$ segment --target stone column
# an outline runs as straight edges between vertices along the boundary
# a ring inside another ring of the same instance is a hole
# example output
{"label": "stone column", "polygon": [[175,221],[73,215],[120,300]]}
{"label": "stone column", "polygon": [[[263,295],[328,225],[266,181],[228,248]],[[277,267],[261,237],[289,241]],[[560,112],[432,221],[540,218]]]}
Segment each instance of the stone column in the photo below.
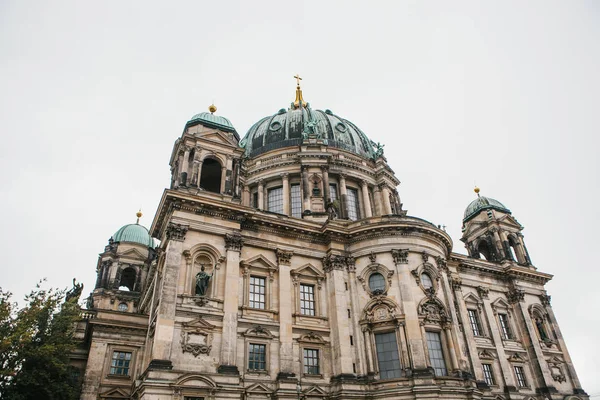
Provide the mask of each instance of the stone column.
{"label": "stone column", "polygon": [[337,327],[331,331],[332,369],[334,378],[346,375],[350,375],[354,376],[352,361],[352,354],[349,341],[350,332],[349,321],[347,317],[347,298],[346,294],[344,270],[347,266],[347,261],[348,257],[330,254],[323,259],[324,270],[327,275],[327,290],[329,297],[329,316],[331,325]]}
{"label": "stone column", "polygon": [[350,296],[350,304],[351,316],[350,321],[354,338],[355,355],[357,362],[357,366],[356,370],[357,374],[362,375],[366,374],[367,372],[365,356],[364,343],[359,337],[361,330],[358,322],[361,317],[361,312],[358,291],[356,285],[357,279],[355,266],[353,262],[349,262],[347,267],[348,273],[348,281]]}
{"label": "stone column", "polygon": [[493,227],[489,230],[492,232],[496,248],[499,254],[500,259],[511,259],[510,255],[505,253],[501,238],[500,239],[499,231],[497,227]]}
{"label": "stone column", "polygon": [[232,179],[233,173],[233,163],[232,156],[228,154],[227,158],[225,171],[224,172],[222,189],[221,193],[225,194],[232,195],[233,185]]}
{"label": "stone column", "polygon": [[287,173],[283,173],[282,175],[283,197],[283,213],[288,216],[291,215],[290,204],[290,193],[289,174]]}
{"label": "stone column", "polygon": [[535,354],[535,360],[531,359],[531,363],[537,380],[536,385],[542,393],[549,395],[556,392],[553,379],[544,355],[541,348],[539,339],[529,313],[524,303],[524,291],[515,288],[511,290],[507,296],[510,302],[514,304],[515,311],[521,319],[525,328],[526,337],[523,338],[523,344],[531,351]]}
{"label": "stone column", "polygon": [[257,191],[258,195],[258,209],[260,210],[264,210],[264,191],[263,180],[259,180],[258,183],[258,187]]}
{"label": "stone column", "polygon": [[524,258],[526,262],[528,265],[532,265],[531,259],[529,255],[528,251],[524,243],[523,236],[523,234],[519,232],[518,231],[517,235],[519,242],[524,254]]}
{"label": "stone column", "polygon": [[367,218],[373,217],[372,216],[371,206],[369,196],[369,191],[367,182],[364,179],[361,183],[362,185],[361,187],[362,191],[364,210],[364,217]]}
{"label": "stone column", "polygon": [[392,214],[392,212],[390,200],[390,191],[387,185],[383,184],[381,185],[380,185],[383,208],[384,215],[388,215]]}
{"label": "stone column", "polygon": [[384,214],[381,199],[381,191],[378,185],[374,185],[374,191],[373,195],[374,201],[375,211],[375,215],[379,216]]}
{"label": "stone column", "polygon": [[222,341],[220,359],[220,365],[217,370],[219,373],[230,374],[240,374],[236,365],[237,349],[237,326],[238,296],[240,271],[239,270],[240,256],[243,240],[238,232],[233,234],[226,234],[225,238],[226,258],[225,286],[231,295],[225,296],[223,310],[223,326]]}
{"label": "stone column", "polygon": [[306,210],[311,210],[310,196],[311,192],[308,175],[308,167],[306,166],[302,166],[302,187],[303,209]]}
{"label": "stone column", "polygon": [[221,194],[225,194],[226,186],[226,179],[228,170],[226,166],[223,166],[221,172],[221,179],[220,192]]}
{"label": "stone column", "polygon": [[295,306],[292,302],[292,288],[290,272],[291,270],[291,259],[294,252],[277,249],[276,252],[279,269],[279,323],[280,327],[279,332],[279,373],[278,377],[290,377],[293,373],[294,369],[293,350],[293,335],[292,330],[293,324],[292,315]]}
{"label": "stone column", "polygon": [[[483,303],[485,313],[496,350],[501,369],[502,374],[507,391],[516,391],[516,384],[514,378],[513,371],[505,353],[502,338],[499,330],[497,313],[494,312],[488,297],[489,289],[481,286],[477,288],[480,297]],[[465,309],[465,315],[463,318],[464,328],[465,332],[472,332],[468,323],[469,319]],[[481,371],[481,364],[479,361],[478,366],[478,370]],[[483,374],[481,373],[481,380],[483,380]],[[476,353],[474,357],[479,357]]]}
{"label": "stone column", "polygon": [[540,297],[541,302],[548,314],[548,317],[552,325],[552,328],[554,332],[563,356],[569,374],[571,379],[575,394],[584,394],[581,384],[574,368],[572,360],[568,351],[563,337],[550,303],[552,297],[546,294],[542,294]]}
{"label": "stone column", "polygon": [[323,185],[324,203],[325,209],[327,209],[327,205],[331,198],[330,188],[329,185],[328,166],[322,166],[321,168],[323,180]]}
{"label": "stone column", "polygon": [[459,367],[455,348],[451,330],[451,324],[449,323],[443,327],[444,331],[449,354],[450,354],[452,370],[453,371],[459,370]]}
{"label": "stone column", "polygon": [[363,326],[362,328],[364,344],[365,344],[365,351],[366,355],[367,367],[366,365],[368,375],[375,375],[375,369],[373,363],[373,350],[371,344],[371,332],[367,326]]}
{"label": "stone column", "polygon": [[164,263],[162,280],[160,284],[160,290],[161,298],[158,306],[155,332],[152,353],[150,365],[160,365],[168,369],[172,369],[171,355],[172,347],[172,343],[177,342],[177,338],[174,338],[176,302],[177,294],[177,280],[179,271],[181,268],[181,262],[183,242],[189,226],[177,224],[170,222],[167,228],[166,233],[167,242]]}
{"label": "stone column", "polygon": [[346,183],[345,179],[345,175],[341,174],[339,175],[340,193],[340,206],[341,218],[347,218],[348,216],[347,193]]}
{"label": "stone column", "polygon": [[190,153],[190,148],[186,147],[184,152],[182,164],[181,169],[181,177],[180,182],[182,186],[186,186],[188,185],[188,181],[187,176],[188,178],[189,157]]}

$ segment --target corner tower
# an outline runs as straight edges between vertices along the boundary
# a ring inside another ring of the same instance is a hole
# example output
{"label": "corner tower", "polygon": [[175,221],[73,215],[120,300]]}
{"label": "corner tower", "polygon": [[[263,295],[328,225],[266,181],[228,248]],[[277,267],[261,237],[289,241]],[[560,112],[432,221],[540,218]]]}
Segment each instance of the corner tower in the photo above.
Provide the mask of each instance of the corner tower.
{"label": "corner tower", "polygon": [[467,206],[465,211],[462,230],[463,234],[461,240],[465,243],[469,256],[475,258],[484,258],[489,261],[500,262],[515,262],[520,265],[531,266],[532,264],[521,233],[523,227],[512,215],[511,211],[500,202],[492,198],[484,197],[479,194],[480,190],[477,186],[474,190],[478,197]]}

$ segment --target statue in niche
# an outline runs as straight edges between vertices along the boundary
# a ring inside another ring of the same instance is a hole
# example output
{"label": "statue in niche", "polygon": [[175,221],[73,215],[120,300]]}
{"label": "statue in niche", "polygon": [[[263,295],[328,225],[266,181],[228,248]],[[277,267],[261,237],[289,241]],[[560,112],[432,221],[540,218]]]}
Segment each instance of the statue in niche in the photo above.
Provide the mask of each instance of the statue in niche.
{"label": "statue in niche", "polygon": [[83,283],[76,283],[76,278],[73,278],[73,288],[68,291],[65,296],[65,301],[68,302],[72,302],[77,303],[82,292],[83,288]]}
{"label": "statue in niche", "polygon": [[208,284],[210,279],[212,278],[212,274],[209,274],[205,272],[205,266],[203,265],[201,266],[201,270],[196,276],[196,278],[195,295],[200,296],[205,296],[208,288]]}
{"label": "statue in niche", "polygon": [[327,205],[327,212],[329,216],[329,219],[333,220],[338,218],[338,214],[336,204],[333,202],[329,201]]}

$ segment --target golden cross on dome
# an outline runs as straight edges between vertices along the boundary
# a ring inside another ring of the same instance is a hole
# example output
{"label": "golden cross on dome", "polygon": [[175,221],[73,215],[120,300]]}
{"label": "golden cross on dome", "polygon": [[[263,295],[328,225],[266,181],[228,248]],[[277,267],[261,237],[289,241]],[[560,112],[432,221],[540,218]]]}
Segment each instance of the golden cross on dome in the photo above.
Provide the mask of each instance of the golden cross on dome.
{"label": "golden cross on dome", "polygon": [[302,80],[302,78],[298,75],[300,74],[296,74],[294,77],[297,81],[297,86],[300,86],[300,80]]}

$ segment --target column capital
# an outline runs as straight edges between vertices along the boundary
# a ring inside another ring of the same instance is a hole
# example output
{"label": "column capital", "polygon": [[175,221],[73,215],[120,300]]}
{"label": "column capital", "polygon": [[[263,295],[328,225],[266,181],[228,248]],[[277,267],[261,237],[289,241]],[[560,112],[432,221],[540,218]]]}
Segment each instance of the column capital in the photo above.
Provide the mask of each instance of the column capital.
{"label": "column capital", "polygon": [[362,181],[361,179],[361,184],[363,187],[367,187],[368,189],[368,183],[367,181],[363,179]]}
{"label": "column capital", "polygon": [[281,174],[283,180],[288,180],[289,176],[289,173],[285,173]]}
{"label": "column capital", "polygon": [[187,232],[189,227],[187,225],[183,225],[171,222],[170,222],[166,229],[166,235],[167,239],[171,240],[180,241],[184,241]]}
{"label": "column capital", "polygon": [[264,185],[264,181],[263,179],[259,179],[257,182],[258,186],[262,186]]}
{"label": "column capital", "polygon": [[524,301],[524,294],[525,294],[524,290],[514,288],[506,292],[507,299],[509,303],[513,304],[518,303]]}
{"label": "column capital", "polygon": [[408,258],[409,250],[407,249],[395,249],[391,250],[392,255],[395,265],[402,264],[407,264],[408,262]]}
{"label": "column capital", "polygon": [[338,174],[339,179],[341,180],[345,180],[347,176],[347,175],[343,173],[339,173],[341,174]]}
{"label": "column capital", "polygon": [[329,171],[329,165],[323,165],[321,166],[320,167],[320,168],[322,171],[324,173]]}
{"label": "column capital", "polygon": [[277,262],[280,265],[291,265],[291,259],[294,253],[293,251],[288,251],[280,249],[276,249],[275,254],[276,252]]}
{"label": "column capital", "polygon": [[235,233],[233,234],[226,234],[224,239],[225,241],[225,246],[226,250],[229,250],[241,252],[241,249],[243,245],[243,240],[240,234],[239,233]]}

